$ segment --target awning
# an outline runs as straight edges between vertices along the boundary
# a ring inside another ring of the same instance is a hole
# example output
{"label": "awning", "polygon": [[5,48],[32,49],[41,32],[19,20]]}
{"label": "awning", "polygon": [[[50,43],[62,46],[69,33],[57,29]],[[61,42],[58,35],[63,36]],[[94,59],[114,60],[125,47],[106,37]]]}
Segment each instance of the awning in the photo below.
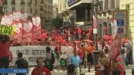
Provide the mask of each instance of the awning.
{"label": "awning", "polygon": [[81,0],[68,7],[68,9],[71,9],[75,7],[84,3],[92,3],[94,1],[92,0]]}

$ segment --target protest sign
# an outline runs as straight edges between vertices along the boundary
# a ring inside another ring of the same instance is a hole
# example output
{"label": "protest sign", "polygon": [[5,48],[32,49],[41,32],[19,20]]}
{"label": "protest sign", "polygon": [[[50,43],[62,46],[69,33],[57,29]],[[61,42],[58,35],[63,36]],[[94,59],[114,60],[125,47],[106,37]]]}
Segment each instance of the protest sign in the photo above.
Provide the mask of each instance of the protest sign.
{"label": "protest sign", "polygon": [[12,26],[2,25],[0,29],[0,33],[8,35],[13,35],[14,34],[14,30],[15,30],[14,26]]}

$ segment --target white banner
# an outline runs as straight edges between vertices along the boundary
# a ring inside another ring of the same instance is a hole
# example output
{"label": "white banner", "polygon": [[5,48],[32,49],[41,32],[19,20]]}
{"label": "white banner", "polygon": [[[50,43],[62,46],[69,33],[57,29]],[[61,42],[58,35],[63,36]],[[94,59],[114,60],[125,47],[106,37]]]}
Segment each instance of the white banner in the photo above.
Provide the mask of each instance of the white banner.
{"label": "white banner", "polygon": [[[40,57],[41,57],[45,58],[46,56],[46,47],[49,47],[47,46],[19,46],[15,47],[10,47],[10,51],[11,51],[13,55],[13,59],[11,63],[10,62],[10,66],[14,66],[15,64],[16,59],[17,61],[17,55],[20,51],[21,52],[23,53],[23,57],[28,61],[29,65],[29,66],[36,65],[36,59]],[[72,55],[72,47],[70,46],[62,46],[61,48],[62,52],[65,51],[66,51],[67,55],[70,56]],[[55,50],[55,46],[49,46],[51,49],[52,50],[54,51]]]}

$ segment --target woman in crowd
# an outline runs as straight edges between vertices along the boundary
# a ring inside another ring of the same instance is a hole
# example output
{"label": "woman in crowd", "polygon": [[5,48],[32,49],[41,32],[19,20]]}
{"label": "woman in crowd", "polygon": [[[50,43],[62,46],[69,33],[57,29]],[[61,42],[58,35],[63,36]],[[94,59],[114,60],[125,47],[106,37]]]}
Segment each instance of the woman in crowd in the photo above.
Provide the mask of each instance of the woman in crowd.
{"label": "woman in crowd", "polygon": [[104,75],[108,75],[107,69],[108,67],[108,60],[105,54],[105,52],[101,51],[100,54],[98,61],[98,63],[100,66],[100,72],[101,70]]}
{"label": "woman in crowd", "polygon": [[[8,52],[9,54],[9,50],[10,44],[9,43],[10,39],[8,35],[1,35],[0,33],[0,68],[4,68],[3,67],[5,68],[9,68],[9,55]],[[9,74],[5,74],[3,75],[7,75]],[[2,73],[0,74],[1,75],[2,75]]]}

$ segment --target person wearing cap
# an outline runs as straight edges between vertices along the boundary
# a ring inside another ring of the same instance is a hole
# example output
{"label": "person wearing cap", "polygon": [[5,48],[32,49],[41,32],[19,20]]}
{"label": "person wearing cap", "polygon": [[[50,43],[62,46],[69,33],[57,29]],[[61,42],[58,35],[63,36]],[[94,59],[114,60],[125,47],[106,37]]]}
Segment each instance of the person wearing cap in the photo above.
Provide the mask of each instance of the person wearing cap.
{"label": "person wearing cap", "polygon": [[103,74],[100,70],[100,65],[96,65],[95,68],[95,72],[96,70],[95,75],[103,75]]}

